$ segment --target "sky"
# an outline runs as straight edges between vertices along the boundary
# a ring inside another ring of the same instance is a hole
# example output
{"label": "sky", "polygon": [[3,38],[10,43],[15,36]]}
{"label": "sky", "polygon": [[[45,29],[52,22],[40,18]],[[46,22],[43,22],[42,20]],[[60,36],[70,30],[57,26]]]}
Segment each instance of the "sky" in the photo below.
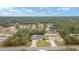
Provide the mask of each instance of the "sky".
{"label": "sky", "polygon": [[79,16],[79,8],[77,7],[0,7],[0,16]]}

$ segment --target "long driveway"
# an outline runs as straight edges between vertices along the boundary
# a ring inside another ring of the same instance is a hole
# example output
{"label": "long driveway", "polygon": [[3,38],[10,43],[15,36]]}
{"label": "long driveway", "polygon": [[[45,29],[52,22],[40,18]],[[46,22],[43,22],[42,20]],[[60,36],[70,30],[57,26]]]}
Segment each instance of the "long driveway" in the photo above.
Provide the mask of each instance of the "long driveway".
{"label": "long driveway", "polygon": [[36,44],[37,40],[32,40],[32,46],[30,47],[36,47]]}
{"label": "long driveway", "polygon": [[49,40],[50,44],[51,42],[51,47],[56,47],[57,46],[54,41],[55,40]]}
{"label": "long driveway", "polygon": [[51,43],[51,47],[56,47],[57,46],[54,41],[56,38],[54,37],[49,37],[49,42]]}

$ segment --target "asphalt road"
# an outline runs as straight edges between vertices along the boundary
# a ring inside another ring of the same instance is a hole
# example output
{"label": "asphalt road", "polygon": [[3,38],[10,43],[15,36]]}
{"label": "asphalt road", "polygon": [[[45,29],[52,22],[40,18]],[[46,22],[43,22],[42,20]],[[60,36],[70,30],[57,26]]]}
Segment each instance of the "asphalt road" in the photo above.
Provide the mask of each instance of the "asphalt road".
{"label": "asphalt road", "polygon": [[39,50],[51,51],[56,50],[54,51],[58,50],[56,51],[60,50],[64,50],[66,48],[56,47],[12,47],[8,48],[0,48],[0,51],[41,51]]}
{"label": "asphalt road", "polygon": [[79,46],[65,46],[59,47],[61,46],[57,47],[59,46],[55,47],[28,47],[24,46],[21,46],[17,47],[12,47],[6,48],[0,47],[0,51],[38,51],[42,50],[47,51],[79,51]]}

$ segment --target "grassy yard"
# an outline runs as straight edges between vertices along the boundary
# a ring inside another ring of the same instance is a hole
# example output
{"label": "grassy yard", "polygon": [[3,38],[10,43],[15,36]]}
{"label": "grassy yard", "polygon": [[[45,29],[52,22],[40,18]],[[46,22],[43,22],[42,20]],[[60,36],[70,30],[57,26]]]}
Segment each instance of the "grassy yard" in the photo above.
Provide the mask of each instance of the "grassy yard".
{"label": "grassy yard", "polygon": [[36,46],[38,47],[42,47],[51,46],[50,42],[46,42],[45,40],[40,40],[36,42]]}
{"label": "grassy yard", "polygon": [[65,42],[63,41],[55,41],[55,44],[59,46],[64,46],[65,44]]}

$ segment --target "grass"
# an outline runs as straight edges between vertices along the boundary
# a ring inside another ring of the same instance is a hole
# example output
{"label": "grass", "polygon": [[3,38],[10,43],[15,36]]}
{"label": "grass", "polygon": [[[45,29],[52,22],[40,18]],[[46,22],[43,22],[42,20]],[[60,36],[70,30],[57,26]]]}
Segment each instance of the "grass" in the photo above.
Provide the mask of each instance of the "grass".
{"label": "grass", "polygon": [[59,46],[64,46],[65,44],[65,42],[63,41],[55,41],[55,44]]}
{"label": "grass", "polygon": [[40,40],[36,42],[36,46],[39,47],[44,47],[51,46],[50,42],[46,42],[45,40]]}

